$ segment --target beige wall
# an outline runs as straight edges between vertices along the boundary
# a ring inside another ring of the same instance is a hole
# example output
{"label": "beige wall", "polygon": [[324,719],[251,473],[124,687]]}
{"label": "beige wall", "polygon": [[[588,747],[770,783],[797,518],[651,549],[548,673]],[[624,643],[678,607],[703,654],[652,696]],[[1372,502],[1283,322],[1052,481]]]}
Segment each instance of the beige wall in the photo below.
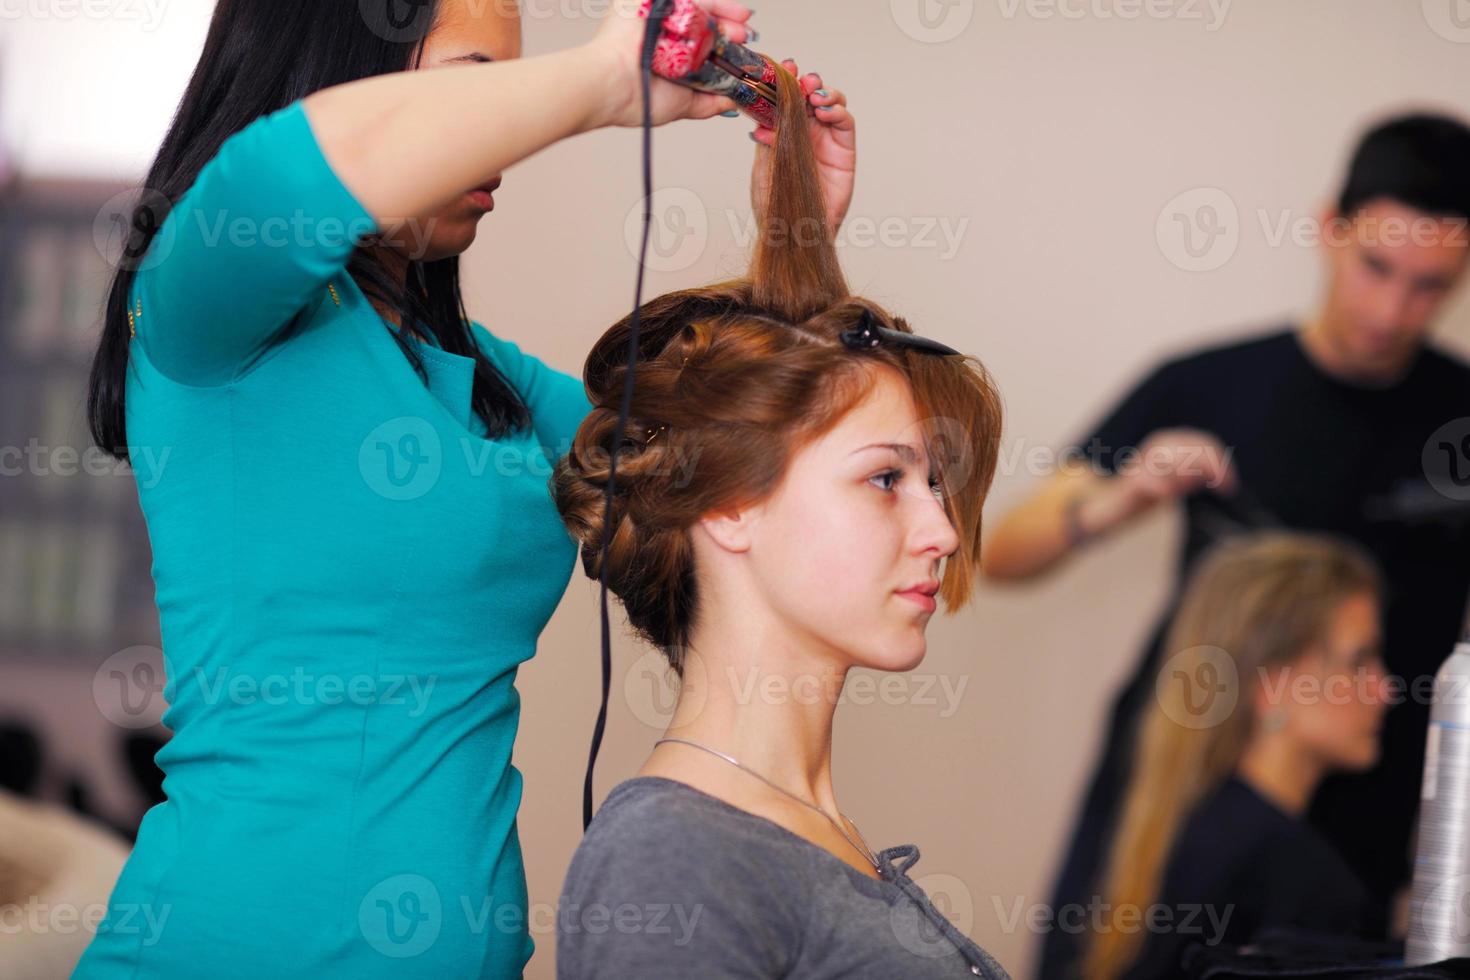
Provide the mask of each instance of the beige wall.
{"label": "beige wall", "polygon": [[[843,259],[855,289],[907,316],[917,329],[982,356],[1007,395],[1007,449],[1054,446],[1087,424],[1162,351],[1268,327],[1312,307],[1320,278],[1314,251],[1270,237],[1280,221],[1310,217],[1335,186],[1358,128],[1376,114],[1420,101],[1470,114],[1470,5],[1460,1],[1463,31],[1436,0],[1239,0],[1223,8],[1192,0],[1136,5],[1175,15],[1124,19],[1129,0],[955,3],[937,31],[969,23],[949,41],[920,40],[913,0],[756,4],[764,51],[799,61],[848,93],[860,127],[860,178]],[[1162,514],[1032,589],[984,589],[975,607],[931,624],[929,658],[892,694],[845,705],[838,713],[836,764],[840,800],[876,847],[914,841],[924,853],[913,873],[1017,976],[1029,975],[1035,936],[1005,923],[1015,903],[1041,902],[1113,688],[1135,655],[1162,597],[1177,527]],[[511,170],[466,264],[471,312],[555,366],[578,374],[587,347],[630,304],[634,267],[623,229],[640,196],[635,131],[582,136]],[[551,916],[562,876],[579,837],[582,769],[596,707],[599,640],[595,586],[579,573],[519,684],[525,700],[516,760],[527,779],[520,824],[532,895],[542,914],[530,977],[553,976]],[[717,119],[658,130],[654,164],[667,246],[645,295],[743,271],[741,240],[751,148],[744,120]],[[660,729],[639,647],[620,636],[598,798],[637,768]],[[1223,201],[1240,214],[1203,260],[1219,268],[1192,272],[1169,231],[1173,212]],[[528,54],[587,38],[594,21],[555,13],[578,6],[568,0],[526,0]],[[991,514],[1014,502],[1040,479],[1016,464],[997,479]],[[1439,331],[1446,345],[1470,349],[1470,305],[1463,294]],[[862,235],[888,221],[887,244]],[[944,685],[961,696],[949,717]],[[694,238],[674,238],[672,226],[695,228]],[[939,228],[960,236],[952,252]]]}
{"label": "beige wall", "polygon": [[[921,26],[917,0],[804,0],[757,5],[764,50],[816,70],[848,93],[860,125],[861,175],[842,254],[854,288],[908,317],[918,330],[983,356],[1006,392],[1008,464],[994,488],[992,514],[1017,500],[1041,479],[1024,466],[1027,449],[1046,449],[1079,432],[1163,351],[1267,327],[1311,308],[1320,280],[1313,250],[1271,237],[1281,222],[1310,217],[1335,187],[1354,136],[1375,115],[1421,101],[1470,115],[1470,4],[1463,0],[1095,0],[929,0],[932,29]],[[838,713],[836,764],[840,800],[876,847],[913,841],[924,853],[913,872],[963,927],[1021,977],[1029,975],[1035,936],[1008,923],[1016,908],[1041,902],[1093,752],[1105,704],[1146,634],[1165,587],[1177,526],[1163,513],[1033,588],[983,590],[972,609],[932,621],[928,660],[884,695],[866,687]],[[624,228],[639,204],[638,133],[630,130],[579,137],[511,170],[465,266],[470,308],[479,319],[557,367],[577,373],[590,342],[630,304],[635,261]],[[202,42],[205,4],[178,0],[159,23],[0,21],[0,49],[6,53],[0,131],[32,171],[136,176],[157,144]],[[553,977],[552,909],[580,831],[580,784],[599,689],[596,586],[578,575],[520,681],[524,712],[515,761],[527,777],[520,826],[537,923],[533,980]],[[742,272],[750,146],[745,120],[716,119],[658,130],[655,165],[662,246],[645,295]],[[608,735],[599,769],[598,798],[637,767],[661,729],[645,652],[619,635]],[[529,55],[590,37],[602,0],[524,0]],[[1201,205],[1237,211],[1197,272],[1171,233],[1176,213],[1201,219]],[[1439,331],[1445,344],[1470,352],[1470,296],[1462,295]],[[76,88],[118,58],[128,85]],[[19,691],[56,680],[39,668],[10,676]],[[70,125],[58,128],[43,107],[75,103]],[[88,730],[78,726],[63,751],[80,755]],[[120,787],[102,781],[98,797],[109,804]],[[67,696],[89,698],[90,673]]]}

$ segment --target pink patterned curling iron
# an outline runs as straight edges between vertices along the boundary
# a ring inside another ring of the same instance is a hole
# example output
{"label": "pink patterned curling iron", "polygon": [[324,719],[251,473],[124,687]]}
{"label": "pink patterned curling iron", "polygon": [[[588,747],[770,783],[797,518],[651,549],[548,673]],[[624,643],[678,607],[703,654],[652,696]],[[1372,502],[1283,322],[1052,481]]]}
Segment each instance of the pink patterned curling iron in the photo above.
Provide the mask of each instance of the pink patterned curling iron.
{"label": "pink patterned curling iron", "polygon": [[767,57],[728,39],[719,33],[716,19],[693,0],[643,0],[640,14],[659,29],[653,53],[652,71],[659,76],[690,88],[731,98],[741,110],[764,126],[775,128],[778,98],[775,63]]}

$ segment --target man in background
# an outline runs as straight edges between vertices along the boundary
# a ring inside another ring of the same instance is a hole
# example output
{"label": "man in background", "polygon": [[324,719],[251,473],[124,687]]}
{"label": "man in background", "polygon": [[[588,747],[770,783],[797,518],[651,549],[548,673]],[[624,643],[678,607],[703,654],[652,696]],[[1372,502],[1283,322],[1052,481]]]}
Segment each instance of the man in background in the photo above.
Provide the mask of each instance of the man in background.
{"label": "man in background", "polygon": [[[1185,530],[1174,593],[1193,560],[1219,536],[1270,525],[1341,534],[1367,547],[1385,570],[1389,593],[1384,626],[1386,665],[1409,686],[1386,717],[1381,761],[1368,773],[1328,778],[1314,799],[1308,819],[1336,845],[1375,897],[1370,935],[1386,935],[1390,902],[1409,876],[1408,848],[1418,802],[1429,702],[1428,681],[1460,636],[1470,579],[1470,367],[1426,343],[1439,315],[1470,265],[1470,131],[1461,121],[1434,115],[1408,115],[1384,121],[1361,138],[1337,201],[1321,217],[1328,272],[1326,295],[1312,318],[1242,341],[1176,356],[1155,367],[1082,441],[1067,451],[1072,462],[1002,520],[984,550],[984,572],[991,580],[1014,581],[1038,576],[1093,539],[1118,531],[1154,507],[1178,500],[1184,504]],[[1115,697],[1104,744],[1054,887],[1052,913],[1093,897],[1131,759],[1133,723],[1155,684],[1172,598],[1131,678]],[[1074,977],[1077,934],[1055,926],[1045,933],[1040,978]]]}

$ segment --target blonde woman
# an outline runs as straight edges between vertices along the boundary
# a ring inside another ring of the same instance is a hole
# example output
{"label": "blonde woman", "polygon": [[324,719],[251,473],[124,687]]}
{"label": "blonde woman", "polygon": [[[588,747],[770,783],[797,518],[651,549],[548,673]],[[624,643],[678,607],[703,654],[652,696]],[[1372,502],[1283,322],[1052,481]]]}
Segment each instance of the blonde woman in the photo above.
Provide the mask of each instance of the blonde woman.
{"label": "blonde woman", "polygon": [[[1098,892],[1098,927],[1083,937],[1076,975],[1092,980],[1143,980],[1178,976],[1186,943],[1243,943],[1268,926],[1347,934],[1361,932],[1369,894],[1334,848],[1301,818],[1318,784],[1328,772],[1367,769],[1376,762],[1387,689],[1380,651],[1381,586],[1379,572],[1369,557],[1346,543],[1316,535],[1276,532],[1230,540],[1205,557],[1192,576],[1171,629],[1154,699],[1144,718],[1117,832]],[[1058,929],[1067,925],[1065,910],[1058,910]]]}

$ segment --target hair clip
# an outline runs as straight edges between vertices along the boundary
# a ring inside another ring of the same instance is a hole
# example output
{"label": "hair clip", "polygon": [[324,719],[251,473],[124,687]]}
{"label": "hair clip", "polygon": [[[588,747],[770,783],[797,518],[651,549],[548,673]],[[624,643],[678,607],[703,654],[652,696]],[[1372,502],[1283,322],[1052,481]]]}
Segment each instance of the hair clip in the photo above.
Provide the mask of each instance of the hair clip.
{"label": "hair clip", "polygon": [[942,355],[957,355],[961,352],[937,341],[903,331],[894,330],[880,326],[870,310],[864,307],[857,327],[840,332],[840,340],[850,348],[857,350],[873,349],[885,343],[891,346],[908,348],[923,353]]}
{"label": "hair clip", "polygon": [[645,447],[651,443],[657,436],[668,428],[667,423],[662,423],[656,427],[647,429],[644,445]]}

